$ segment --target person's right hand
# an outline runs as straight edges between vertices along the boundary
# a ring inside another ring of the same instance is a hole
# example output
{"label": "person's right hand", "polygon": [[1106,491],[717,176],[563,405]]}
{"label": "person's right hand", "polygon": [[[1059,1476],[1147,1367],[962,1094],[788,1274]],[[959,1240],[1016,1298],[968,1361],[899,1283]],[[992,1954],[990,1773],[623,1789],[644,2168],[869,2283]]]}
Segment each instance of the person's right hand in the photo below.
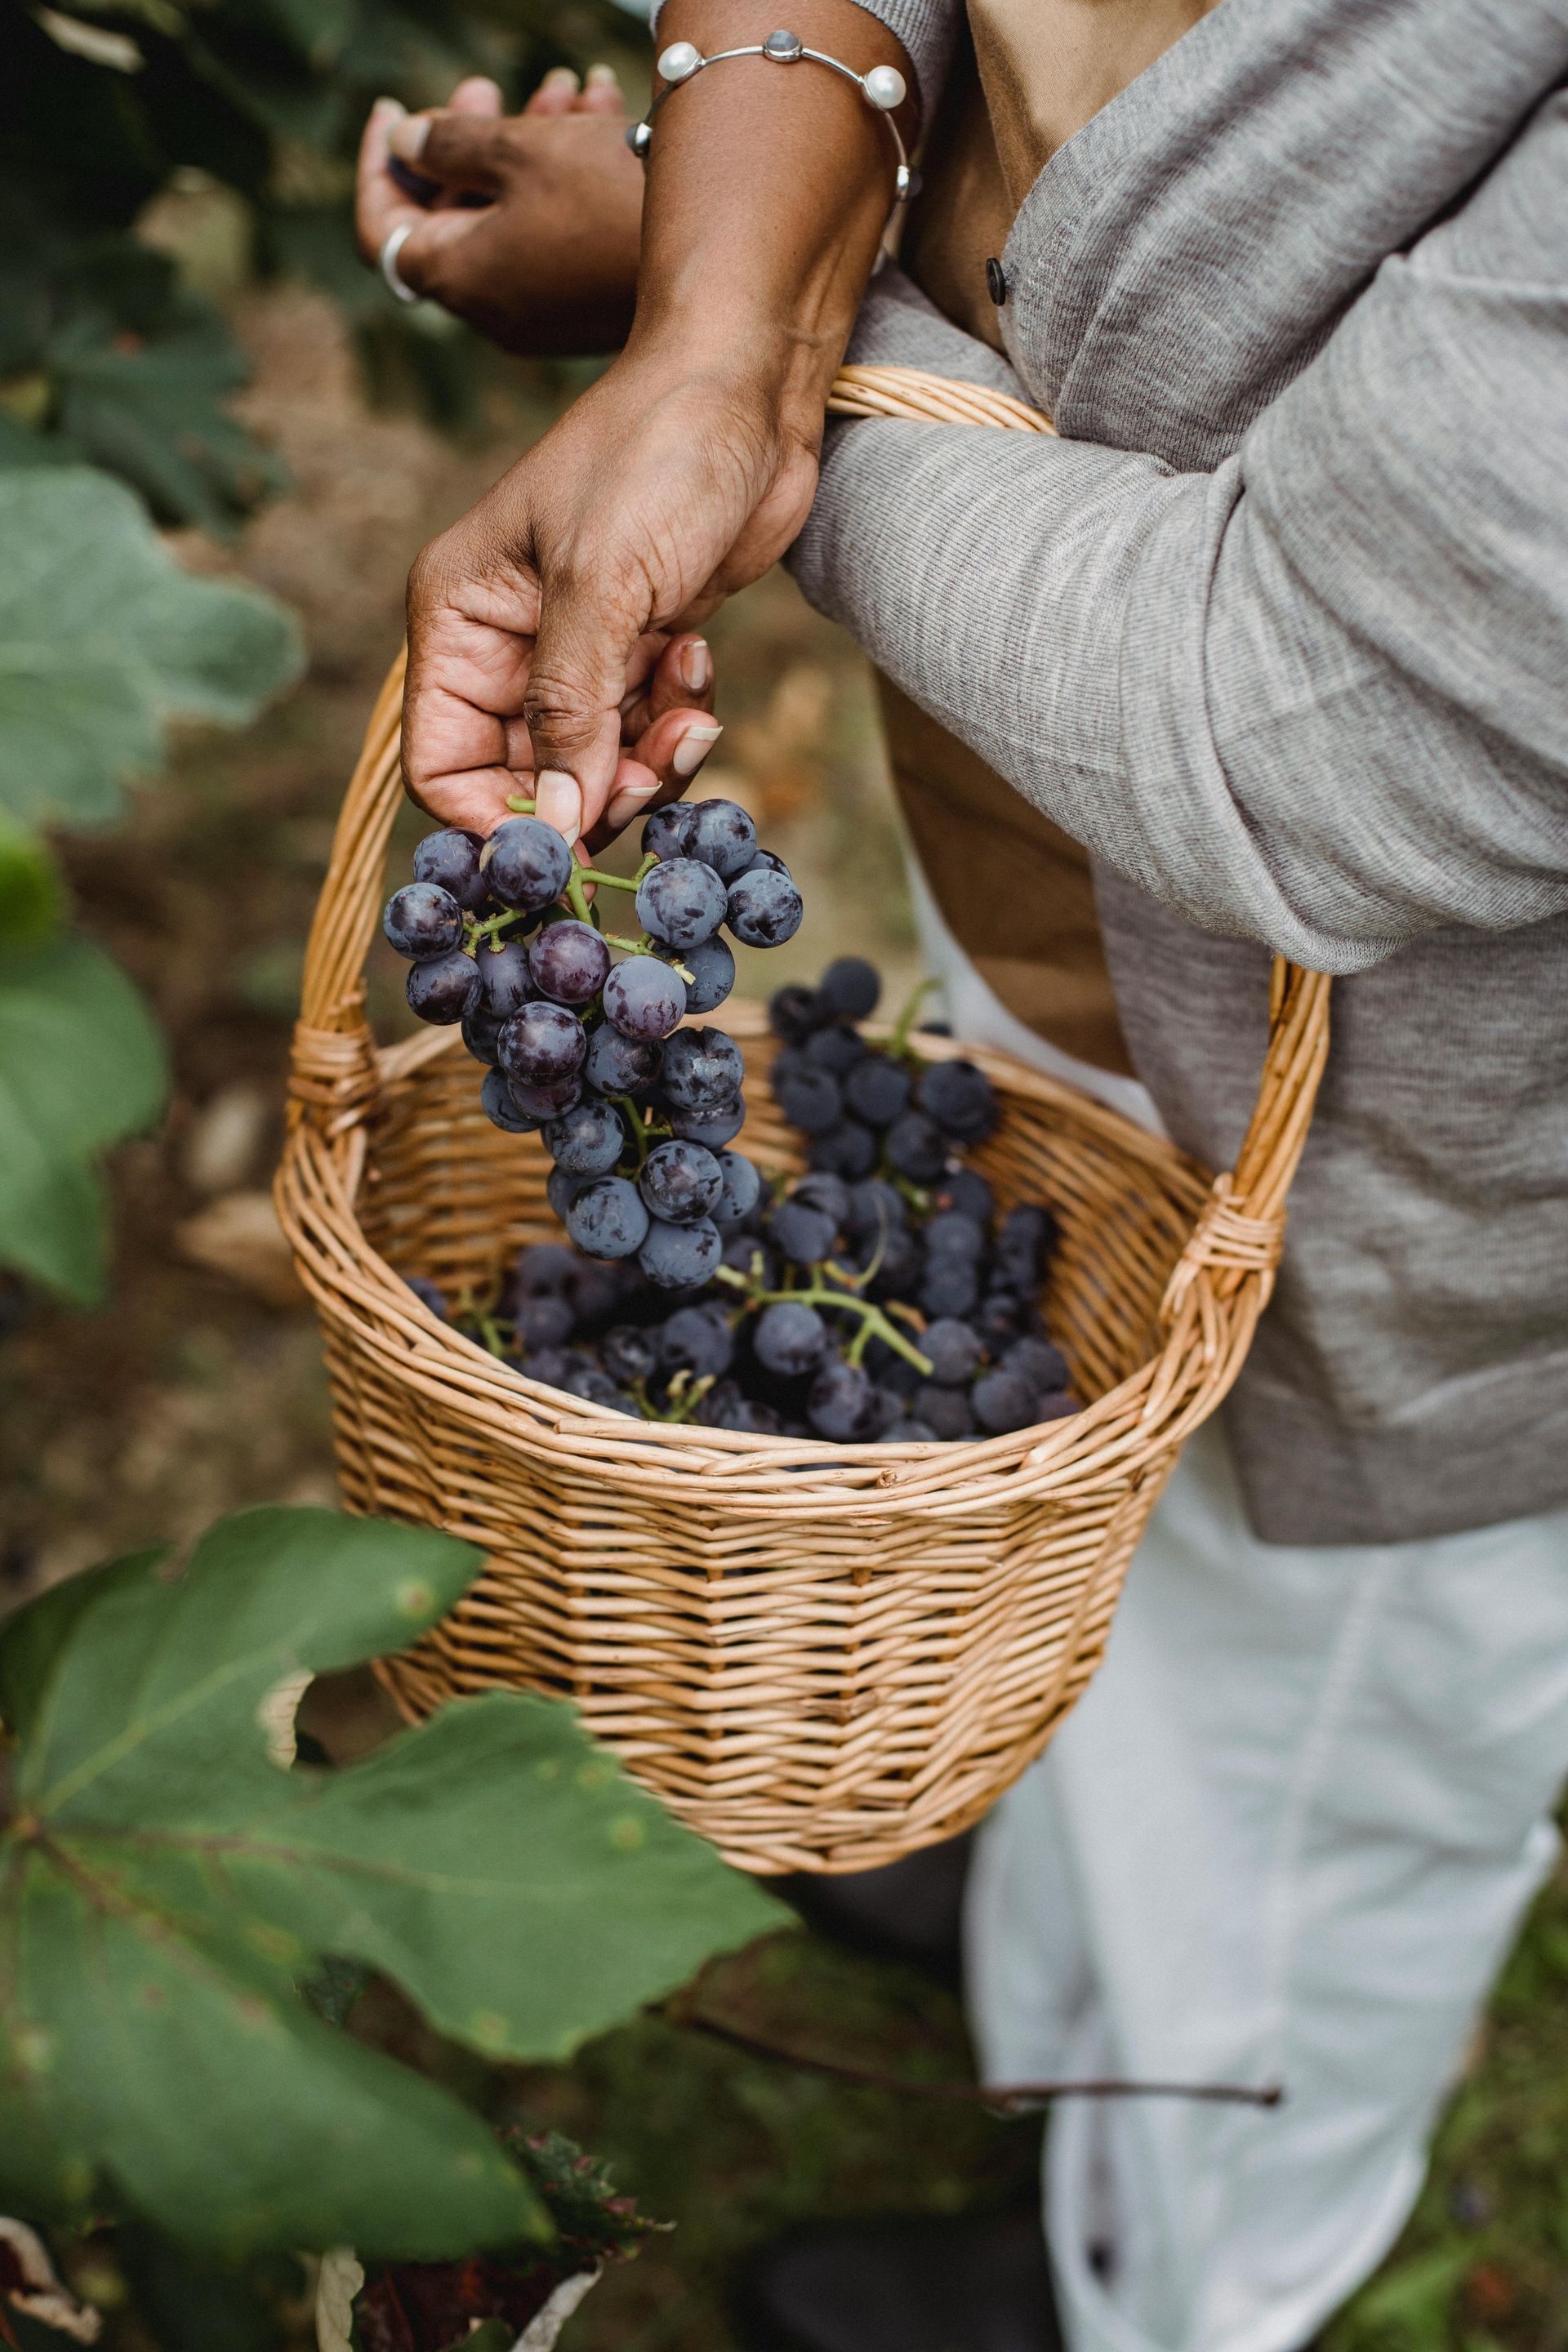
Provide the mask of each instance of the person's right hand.
{"label": "person's right hand", "polygon": [[[500,88],[481,77],[462,83],[445,110],[410,116],[393,100],[379,100],[367,121],[359,157],[355,226],[362,256],[374,268],[393,228],[408,226],[396,264],[407,286],[452,311],[505,350],[525,355],[598,355],[619,348],[629,328],[635,300],[643,199],[643,171],[624,142],[626,119],[619,88],[608,68],[594,68],[582,89],[566,68],[546,77],[520,115],[503,117]],[[394,159],[429,188],[417,199],[392,174]]]}

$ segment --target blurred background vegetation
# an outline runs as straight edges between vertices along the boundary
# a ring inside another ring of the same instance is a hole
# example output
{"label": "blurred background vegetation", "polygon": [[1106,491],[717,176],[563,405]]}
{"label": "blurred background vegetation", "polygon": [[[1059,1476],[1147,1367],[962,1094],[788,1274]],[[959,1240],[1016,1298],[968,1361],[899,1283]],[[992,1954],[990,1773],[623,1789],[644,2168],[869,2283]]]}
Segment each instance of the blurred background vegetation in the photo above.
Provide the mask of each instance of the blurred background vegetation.
{"label": "blurred background vegetation", "polygon": [[[635,97],[648,68],[643,26],[604,0],[203,0],[10,8],[0,82],[0,1607],[93,1560],[156,1537],[182,1538],[239,1503],[333,1499],[330,1431],[315,1335],[268,1200],[303,944],[340,796],[375,688],[400,640],[402,584],[412,555],[560,413],[585,371],[500,360],[434,308],[400,309],[355,258],[349,229],[353,147],[374,96],[437,103],[464,71],[493,72],[515,103],[551,66],[610,58]],[[573,2067],[491,2081],[489,2100],[570,2131],[675,2231],[605,2282],[568,2327],[571,2352],[731,2352],[721,2280],[746,2244],[796,2218],[1028,2196],[1039,2128],[844,2087],[647,2021],[595,2043]],[[1335,2352],[1555,2352],[1568,2343],[1568,1885],[1549,1888],[1491,2011],[1407,2240],[1334,2333]],[[900,990],[914,962],[894,824],[860,658],[775,574],[737,601],[714,626],[724,733],[706,779],[750,806],[805,884],[808,919],[773,978],[809,974],[844,948],[872,954]],[[803,1936],[774,1941],[711,1972],[704,2002],[751,2031],[914,2076],[954,2074],[968,2064],[958,2004],[941,1987]],[[143,2247],[138,2278],[92,2245],[79,2250],[77,2284],[106,2307],[115,2352],[263,2352],[303,2326],[285,2273],[201,2288]],[[474,2064],[421,2044],[407,2015],[372,2007],[363,2028],[439,2071]],[[372,971],[372,1004],[385,1034],[403,1019],[392,959]],[[362,1691],[345,1694],[335,1731],[351,1743],[378,1727]]]}

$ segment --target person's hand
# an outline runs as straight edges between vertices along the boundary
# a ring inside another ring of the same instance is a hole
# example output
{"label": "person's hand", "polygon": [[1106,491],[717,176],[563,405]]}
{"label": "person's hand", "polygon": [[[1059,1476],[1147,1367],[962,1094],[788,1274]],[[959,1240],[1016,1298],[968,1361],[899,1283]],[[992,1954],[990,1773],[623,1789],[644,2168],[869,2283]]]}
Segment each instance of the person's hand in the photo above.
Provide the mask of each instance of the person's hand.
{"label": "person's hand", "polygon": [[359,158],[355,226],[362,255],[374,267],[392,229],[407,226],[396,268],[410,288],[452,311],[508,352],[530,355],[595,355],[616,349],[626,339],[635,301],[643,194],[643,171],[625,144],[626,112],[612,69],[595,66],[579,90],[576,77],[564,68],[546,77],[520,115],[505,117],[498,85],[481,77],[460,83],[444,110],[411,115],[391,99],[378,101],[367,122]]}

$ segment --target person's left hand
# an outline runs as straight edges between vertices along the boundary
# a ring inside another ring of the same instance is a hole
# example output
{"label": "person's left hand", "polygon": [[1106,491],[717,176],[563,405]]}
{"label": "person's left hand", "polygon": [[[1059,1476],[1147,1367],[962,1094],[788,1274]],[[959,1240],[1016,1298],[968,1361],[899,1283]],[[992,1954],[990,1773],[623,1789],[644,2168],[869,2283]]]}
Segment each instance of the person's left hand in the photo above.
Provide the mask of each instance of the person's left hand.
{"label": "person's left hand", "polygon": [[392,229],[408,227],[397,257],[397,273],[411,289],[443,305],[506,351],[530,356],[600,356],[625,341],[635,303],[643,195],[642,168],[625,145],[626,106],[612,70],[595,66],[581,89],[568,68],[548,75],[519,115],[505,117],[499,86],[479,76],[458,85],[446,109],[412,116],[392,100],[378,100],[366,124],[357,168],[356,231],[363,257],[374,268]]}

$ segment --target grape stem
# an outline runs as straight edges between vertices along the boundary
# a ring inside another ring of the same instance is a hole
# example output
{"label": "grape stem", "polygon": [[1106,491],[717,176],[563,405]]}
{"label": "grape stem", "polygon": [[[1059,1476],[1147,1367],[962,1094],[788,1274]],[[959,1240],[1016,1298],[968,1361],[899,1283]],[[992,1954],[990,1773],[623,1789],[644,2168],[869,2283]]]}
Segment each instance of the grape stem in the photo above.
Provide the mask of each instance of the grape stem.
{"label": "grape stem", "polygon": [[533,798],[521,795],[512,795],[506,798],[505,804],[508,809],[518,814],[533,814],[536,810],[536,802]]}
{"label": "grape stem", "polygon": [[584,877],[591,870],[580,867],[574,860],[563,896],[574,916],[583,923],[591,923],[593,919],[591,906],[584,888]]}
{"label": "grape stem", "polygon": [[588,865],[581,869],[581,879],[605,887],[624,891],[634,891],[639,887],[641,877],[623,877],[606,872]]}
{"label": "grape stem", "polygon": [[918,983],[906,1001],[886,1050],[892,1057],[907,1056],[909,1050],[909,1039],[923,1001],[939,984],[935,979],[928,977]]}
{"label": "grape stem", "polygon": [[871,1338],[879,1339],[928,1379],[933,1370],[930,1360],[912,1346],[875,1304],[816,1280],[803,1289],[764,1290],[736,1269],[721,1265],[713,1278],[745,1292],[751,1306],[761,1307],[774,1304],[792,1303],[853,1313],[861,1318],[861,1328],[851,1343],[850,1360],[856,1361]]}

